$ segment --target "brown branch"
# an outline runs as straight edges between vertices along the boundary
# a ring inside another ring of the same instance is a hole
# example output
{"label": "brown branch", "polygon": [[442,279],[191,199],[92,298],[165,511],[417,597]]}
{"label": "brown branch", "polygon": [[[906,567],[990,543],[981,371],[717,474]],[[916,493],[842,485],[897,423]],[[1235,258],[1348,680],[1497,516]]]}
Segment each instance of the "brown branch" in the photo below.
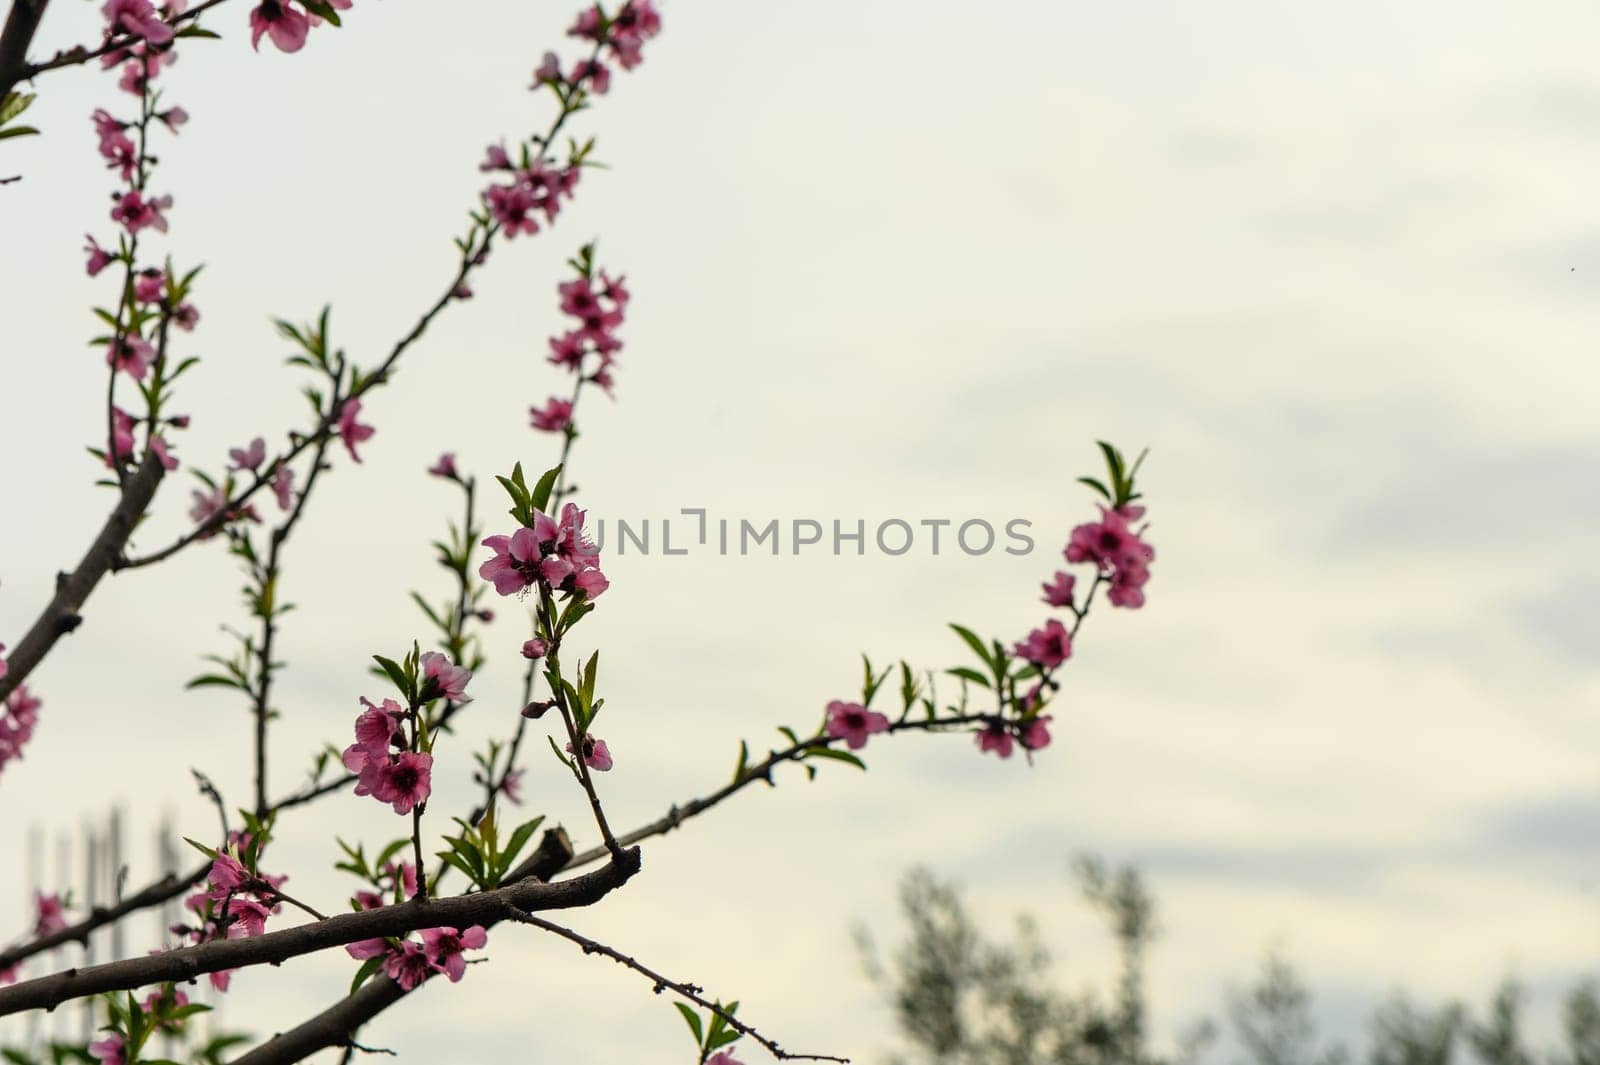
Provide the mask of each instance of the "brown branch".
{"label": "brown branch", "polygon": [[0,951],[0,970],[4,970],[32,956],[69,943],[86,944],[91,933],[132,913],[161,904],[177,896],[205,879],[212,863],[208,861],[183,878],[171,873],[111,907],[95,907],[84,919],[61,930]]}
{"label": "brown branch", "polygon": [[[93,59],[128,48],[141,40],[139,35],[125,33],[110,37],[97,46],[78,45],[58,52],[48,59],[35,63],[21,65],[17,75],[18,80],[31,80],[39,74],[64,67],[84,64]],[[201,14],[227,0],[204,0],[167,23],[174,28],[180,27],[183,23],[195,20]],[[49,0],[41,0],[38,5],[42,8]]]}
{"label": "brown branch", "polygon": [[[332,1047],[349,1045],[357,1030],[408,993],[387,976],[378,975],[353,994],[290,1030],[279,1034],[235,1060],[231,1065],[272,1065],[299,1061],[318,1051]],[[565,831],[558,828],[545,832],[538,850],[515,869],[508,879],[546,881],[569,864],[573,852]],[[481,923],[487,927],[503,918],[494,917]]]}
{"label": "brown branch", "polygon": [[14,0],[0,36],[0,100],[25,77],[26,53],[36,33],[48,0]]}
{"label": "brown branch", "polygon": [[805,1053],[799,1054],[784,1051],[775,1041],[763,1036],[752,1027],[740,1021],[729,1011],[703,997],[704,989],[694,984],[676,982],[654,971],[630,956],[566,927],[528,913],[518,913],[513,919],[566,939],[581,948],[585,954],[600,954],[650,979],[656,995],[668,990],[716,1014],[727,1026],[760,1044],[779,1060],[804,1060],[838,1062],[849,1065],[850,1058]]}
{"label": "brown branch", "polygon": [[0,700],[4,700],[46,656],[61,636],[76,629],[82,620],[78,612],[94,588],[120,555],[129,537],[149,506],[165,471],[159,456],[150,450],[136,472],[127,482],[116,506],[75,570],[58,575],[55,595],[8,657],[9,671],[0,681]]}
{"label": "brown branch", "polygon": [[635,849],[594,872],[553,884],[528,880],[492,891],[424,901],[417,899],[394,905],[344,914],[251,938],[218,940],[162,953],[62,972],[0,989],[0,1016],[38,1008],[50,1010],[65,1001],[109,991],[129,990],[155,983],[194,979],[207,973],[262,964],[276,964],[298,956],[367,939],[401,936],[420,929],[444,926],[464,928],[510,917],[515,911],[557,909],[591,905],[632,877],[639,869],[639,852]]}

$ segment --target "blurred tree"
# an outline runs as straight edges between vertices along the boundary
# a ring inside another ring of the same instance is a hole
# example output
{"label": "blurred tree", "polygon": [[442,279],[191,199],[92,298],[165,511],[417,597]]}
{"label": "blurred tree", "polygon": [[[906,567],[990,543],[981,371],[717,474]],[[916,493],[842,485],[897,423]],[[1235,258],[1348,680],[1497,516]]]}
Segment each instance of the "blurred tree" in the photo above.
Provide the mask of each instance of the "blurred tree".
{"label": "blurred tree", "polygon": [[[1084,896],[1106,920],[1118,946],[1118,973],[1113,991],[1067,993],[1052,986],[1051,959],[1031,918],[1020,915],[1012,943],[990,942],[973,922],[955,886],[919,867],[901,881],[900,906],[908,932],[887,968],[868,930],[858,924],[854,933],[868,976],[888,999],[908,1051],[890,1059],[891,1065],[1194,1065],[1215,1039],[1217,1028],[1209,1019],[1188,1026],[1168,1058],[1151,1049],[1144,968],[1147,951],[1156,937],[1155,904],[1137,868],[1086,857],[1072,863]],[[1535,1054],[1525,1035],[1526,990],[1510,979],[1499,984],[1480,1018],[1456,1002],[1430,1008],[1397,991],[1375,1009],[1368,1026],[1367,1065],[1457,1065],[1463,1049],[1475,1065],[1600,1065],[1600,985],[1588,979],[1569,991],[1563,1005],[1563,1047],[1547,1055]],[[1348,1065],[1352,1056],[1343,1045],[1319,1039],[1310,990],[1280,951],[1270,951],[1254,984],[1227,997],[1228,1029],[1245,1065]]]}

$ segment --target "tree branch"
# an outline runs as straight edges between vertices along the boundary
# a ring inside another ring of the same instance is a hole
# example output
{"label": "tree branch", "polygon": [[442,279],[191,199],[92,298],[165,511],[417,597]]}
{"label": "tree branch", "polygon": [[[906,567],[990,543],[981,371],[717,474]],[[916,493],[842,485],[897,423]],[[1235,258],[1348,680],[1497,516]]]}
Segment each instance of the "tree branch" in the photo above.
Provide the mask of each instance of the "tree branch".
{"label": "tree branch", "polygon": [[37,1008],[51,1009],[68,1000],[109,991],[127,990],[155,983],[193,979],[206,973],[261,964],[275,964],[297,956],[366,939],[401,936],[420,929],[444,926],[464,928],[514,916],[514,912],[579,907],[593,904],[632,877],[640,868],[639,851],[634,849],[590,874],[554,883],[526,880],[494,891],[425,901],[417,899],[394,905],[332,916],[328,919],[250,938],[217,940],[167,952],[63,972],[0,989],[0,1016]]}
{"label": "tree branch", "polygon": [[25,76],[26,54],[40,23],[48,0],[14,0],[0,36],[0,99],[10,92]]}
{"label": "tree branch", "polygon": [[22,683],[62,636],[76,629],[82,620],[78,612],[94,588],[120,555],[135,527],[149,506],[165,471],[159,456],[149,450],[137,471],[127,482],[116,506],[75,570],[58,576],[56,593],[8,658],[9,671],[0,681],[0,701],[4,699]]}
{"label": "tree branch", "polygon": [[[353,994],[290,1030],[279,1034],[235,1060],[231,1065],[274,1065],[298,1061],[320,1050],[348,1044],[358,1029],[408,993],[387,976],[379,975]],[[508,879],[546,881],[568,865],[573,854],[570,842],[562,829],[557,828],[546,832],[537,851],[515,869]],[[487,927],[503,918],[495,917],[481,923]]]}

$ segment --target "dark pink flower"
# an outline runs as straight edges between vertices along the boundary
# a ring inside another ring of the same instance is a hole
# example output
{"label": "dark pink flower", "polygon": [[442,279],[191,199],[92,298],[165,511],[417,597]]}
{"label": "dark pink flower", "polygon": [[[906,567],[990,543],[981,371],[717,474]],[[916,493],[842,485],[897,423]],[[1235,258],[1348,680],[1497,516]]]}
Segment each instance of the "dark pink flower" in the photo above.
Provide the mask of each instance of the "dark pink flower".
{"label": "dark pink flower", "polygon": [[530,408],[531,426],[542,431],[557,432],[564,431],[571,423],[573,406],[570,401],[556,397],[551,397],[546,406],[542,408],[536,406]]}
{"label": "dark pink flower", "polygon": [[520,528],[509,536],[497,535],[486,538],[481,544],[495,552],[495,556],[481,565],[479,573],[482,578],[493,583],[497,593],[504,596],[520,593],[538,580],[540,563],[542,556],[539,536],[534,529]]}
{"label": "dark pink flower", "polygon": [[611,75],[609,68],[600,60],[582,59],[574,65],[569,81],[576,86],[587,85],[594,93],[602,95],[609,91]]}
{"label": "dark pink flower", "polygon": [[[585,734],[582,738],[585,764],[590,768],[596,771],[609,771],[614,764],[608,747],[604,740]],[[566,746],[566,751],[570,754],[574,753],[573,745],[570,741]]]}
{"label": "dark pink flower", "polygon": [[540,64],[534,73],[535,88],[546,83],[559,83],[561,78],[559,57],[552,51],[545,51]]}
{"label": "dark pink flower", "polygon": [[480,172],[491,172],[499,170],[511,170],[513,167],[503,143],[489,145],[486,150],[486,159],[479,167]]}
{"label": "dark pink flower", "polygon": [[38,936],[47,935],[64,930],[67,926],[64,904],[58,893],[46,894],[35,891],[35,917],[34,934]]}
{"label": "dark pink flower", "polygon": [[279,50],[286,53],[297,52],[305,43],[311,24],[309,16],[295,8],[286,0],[264,0],[251,13],[249,19],[252,32],[252,46],[258,50],[261,37],[266,34]]}
{"label": "dark pink flower", "polygon": [[1048,728],[1049,723],[1054,719],[1051,715],[1039,715],[1027,720],[1021,727],[1019,739],[1024,748],[1030,751],[1042,749],[1050,744],[1051,738]]}
{"label": "dark pink flower", "polygon": [[178,129],[189,121],[189,114],[182,106],[174,106],[157,114],[156,117],[164,123],[172,132],[176,133]]}
{"label": "dark pink flower", "polygon": [[1052,618],[1040,628],[1032,631],[1025,640],[1017,642],[1013,653],[1042,669],[1054,669],[1071,656],[1071,635],[1059,620]]}
{"label": "dark pink flower", "polygon": [[977,733],[977,745],[980,752],[995,752],[1001,759],[1007,759],[1012,755],[1014,742],[1011,732],[1001,723],[991,722]]}
{"label": "dark pink flower", "polygon": [[407,940],[402,942],[397,949],[391,948],[384,965],[384,972],[406,991],[412,990],[427,979],[433,970],[422,946],[414,941]]}
{"label": "dark pink flower", "polygon": [[[352,959],[364,960],[385,955],[389,950],[389,942],[381,937],[353,942],[345,945],[345,949]],[[362,909],[376,908],[384,904],[382,898],[374,893],[364,892],[358,894],[358,899],[362,896],[368,896],[372,900],[370,905],[362,904]]]}
{"label": "dark pink flower", "polygon": [[266,453],[265,440],[257,436],[247,447],[229,449],[230,469],[255,471],[265,459]]}
{"label": "dark pink flower", "polygon": [[88,276],[94,277],[115,259],[113,254],[100,247],[91,235],[86,235],[87,243],[85,250],[88,256],[86,267]]}
{"label": "dark pink flower", "polygon": [[835,700],[828,703],[826,732],[827,736],[845,739],[848,746],[853,750],[863,747],[871,734],[886,732],[890,726],[888,718],[883,714],[871,711],[860,704]]}
{"label": "dark pink flower", "polygon": [[175,325],[187,332],[192,331],[199,321],[200,315],[197,309],[190,302],[182,302],[172,311],[171,320]]}
{"label": "dark pink flower", "polygon": [[172,205],[172,196],[160,196],[147,199],[137,190],[131,190],[114,197],[114,205],[111,212],[111,218],[131,234],[150,227],[164,233],[169,228],[163,212]]}
{"label": "dark pink flower", "polygon": [[565,367],[574,371],[578,370],[587,351],[586,339],[582,332],[574,330],[557,337],[549,338],[548,342],[552,352],[548,359],[551,364]]}
{"label": "dark pink flower", "polygon": [[[531,638],[522,644],[522,654],[525,659],[534,660],[544,657],[548,649],[546,642],[539,638]],[[5,675],[0,671],[0,676]]]}
{"label": "dark pink flower", "polygon": [[130,335],[119,338],[113,337],[107,347],[107,364],[137,380],[143,381],[157,355],[154,346],[136,335]]}
{"label": "dark pink flower", "polygon": [[389,803],[397,814],[408,814],[413,807],[425,802],[431,792],[431,753],[401,752],[394,761],[378,766],[376,786],[371,791],[379,801]]}
{"label": "dark pink flower", "polygon": [[422,688],[422,698],[444,698],[460,702],[466,701],[465,687],[472,677],[471,670],[453,664],[447,655],[437,652],[429,652],[422,655],[420,661],[423,669]]}
{"label": "dark pink flower", "polygon": [[166,277],[162,270],[147,268],[135,274],[134,285],[135,299],[140,302],[149,303],[159,303],[165,295]]}
{"label": "dark pink flower", "polygon": [[20,976],[21,964],[17,963],[7,967],[0,967],[0,986],[5,986],[17,982]]}
{"label": "dark pink flower", "polygon": [[455,480],[460,479],[456,465],[454,453],[447,452],[442,454],[435,464],[426,471],[434,476]]}
{"label": "dark pink flower", "polygon": [[445,927],[421,930],[424,951],[429,963],[448,976],[451,982],[458,982],[464,974],[466,964],[462,954],[465,949],[482,949],[486,944],[486,930],[481,926],[473,926],[463,930]]}
{"label": "dark pink flower", "polygon": [[511,239],[522,233],[536,234],[540,227],[532,212],[539,206],[533,192],[523,183],[491,186],[485,194],[490,214],[501,226],[507,238]]}
{"label": "dark pink flower", "polygon": [[1071,574],[1058,570],[1052,581],[1043,584],[1044,596],[1044,601],[1052,606],[1061,607],[1072,607],[1074,602],[1074,595],[1075,577]]}
{"label": "dark pink flower", "polygon": [[130,181],[138,167],[138,151],[133,141],[120,131],[101,138],[99,145],[99,152],[106,161],[108,169],[116,170],[121,180],[125,182]]}
{"label": "dark pink flower", "polygon": [[361,408],[361,400],[352,398],[345,400],[341,407],[338,422],[338,432],[354,462],[360,463],[361,459],[356,449],[356,445],[372,437],[376,431],[372,426],[359,423],[357,419]]}
{"label": "dark pink flower", "polygon": [[113,406],[112,411],[111,454],[107,455],[106,462],[108,467],[114,468],[132,457],[134,445],[134,429],[136,422],[132,416],[119,407]]}

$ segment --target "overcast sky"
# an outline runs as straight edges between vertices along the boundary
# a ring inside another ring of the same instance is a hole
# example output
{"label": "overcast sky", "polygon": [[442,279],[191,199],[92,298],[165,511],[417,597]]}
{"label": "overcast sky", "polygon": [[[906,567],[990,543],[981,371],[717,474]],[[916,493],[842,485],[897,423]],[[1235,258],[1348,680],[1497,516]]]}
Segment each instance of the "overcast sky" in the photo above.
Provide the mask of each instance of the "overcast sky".
{"label": "overcast sky", "polygon": [[[960,882],[997,935],[1021,908],[1036,912],[1072,986],[1109,973],[1108,944],[1065,878],[1075,852],[1140,863],[1159,899],[1164,934],[1149,971],[1162,1037],[1219,1005],[1277,942],[1302,966],[1335,1033],[1349,1034],[1387,988],[1481,998],[1507,972],[1540,989],[1537,1031],[1554,1032],[1555,990],[1594,970],[1600,951],[1600,728],[1597,304],[1600,10],[1583,2],[981,4],[838,0],[783,5],[679,1],[644,62],[579,122],[605,160],[552,231],[499,248],[469,302],[444,316],[366,409],[378,431],[360,468],[341,460],[292,545],[273,791],[289,790],[322,742],[346,743],[371,652],[396,653],[425,632],[406,591],[446,592],[428,549],[457,500],[422,470],[446,447],[477,475],[554,463],[552,441],[528,430],[526,408],[566,385],[542,359],[563,259],[589,238],[634,287],[615,402],[586,404],[573,473],[595,515],[659,518],[693,506],[736,520],[1029,519],[1034,553],[762,556],[607,557],[612,585],[579,642],[603,647],[608,810],[625,827],[724,782],[743,736],[761,748],[859,686],[859,651],[936,667],[960,661],[950,619],[1011,640],[1046,616],[1036,590],[1092,501],[1072,478],[1093,470],[1095,437],[1152,448],[1145,478],[1157,556],[1147,609],[1090,618],[1057,705],[1057,742],[1030,767],[979,756],[967,737],[875,739],[868,773],[794,774],[644,848],[645,874],[572,924],[728,998],[786,1046],[881,1060],[893,1027],[853,956],[847,926],[859,918],[893,940],[895,880],[919,861]],[[300,423],[304,404],[268,317],[309,318],[331,301],[335,341],[372,365],[445,283],[484,145],[548,120],[523,85],[572,16],[567,3],[363,3],[295,55],[251,51],[237,4],[206,18],[226,40],[188,43],[163,84],[194,120],[159,146],[175,258],[208,264],[195,293],[204,321],[184,346],[206,359],[181,388],[183,462],[217,471],[229,446]],[[165,814],[193,836],[213,825],[185,770],[203,766],[239,806],[250,791],[249,719],[237,699],[181,687],[241,616],[234,565],[215,544],[105,583],[32,684],[46,701],[34,746],[0,781],[0,854],[126,803],[142,842]],[[46,132],[0,152],[25,181],[0,191],[7,509],[0,538],[0,641],[14,643],[111,505],[82,449],[103,431],[103,371],[88,310],[114,287],[82,274],[82,233],[111,236],[89,111],[126,105],[111,76],[85,68],[44,78],[31,119]],[[384,1017],[364,1037],[421,1061],[684,1062],[682,1021],[636,977],[528,931],[506,928],[465,982]],[[400,821],[368,800],[341,796],[286,819],[268,864],[327,909],[347,894],[329,837],[390,839]],[[503,609],[464,738],[439,750],[431,822],[470,802],[468,750],[512,724],[523,622]],[[237,977],[223,1020],[269,1034],[339,997],[353,965],[331,954]],[[528,802],[592,844],[581,797],[533,744]],[[95,8],[54,4],[39,49],[95,36]],[[152,547],[185,524],[188,484],[170,480],[139,543]],[[26,920],[21,875],[0,876],[6,927]],[[141,842],[133,882],[155,872]]]}

